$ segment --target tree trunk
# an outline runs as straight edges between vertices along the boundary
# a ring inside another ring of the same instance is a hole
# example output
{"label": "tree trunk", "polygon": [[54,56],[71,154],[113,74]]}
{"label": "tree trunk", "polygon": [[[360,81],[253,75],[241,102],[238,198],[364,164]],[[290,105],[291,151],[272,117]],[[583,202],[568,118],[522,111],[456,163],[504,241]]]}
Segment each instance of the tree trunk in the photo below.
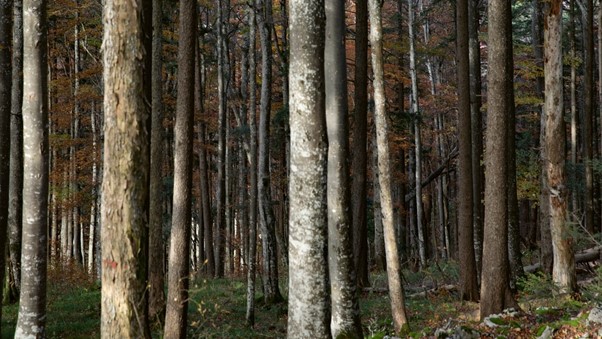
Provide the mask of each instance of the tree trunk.
{"label": "tree trunk", "polygon": [[347,107],[347,86],[345,40],[345,0],[325,2],[326,24],[326,37],[324,57],[326,103],[326,121],[328,141],[327,181],[328,231],[328,250],[331,296],[331,331],[333,339],[342,336],[349,338],[358,338],[363,337],[361,324],[352,246],[352,231],[350,223],[349,207],[349,187],[347,183],[348,170],[347,165],[348,146]]}
{"label": "tree trunk", "polygon": [[174,131],[175,140],[173,206],[171,236],[170,234],[168,289],[164,338],[185,338],[187,325],[190,251],[192,186],[192,149],[194,106],[194,80],[196,36],[197,15],[196,2],[192,0],[180,1],[180,18],[178,52],[178,89],[175,126]]}
{"label": "tree trunk", "polygon": [[328,248],[327,211],[327,154],[328,148],[326,131],[324,87],[324,46],[325,24],[324,1],[292,0],[289,4],[290,16],[290,72],[289,77],[290,99],[290,135],[291,145],[289,195],[290,200],[289,237],[289,280],[288,325],[287,333],[289,338],[323,338],[330,337],[330,304],[327,253]]}
{"label": "tree trunk", "polygon": [[[577,182],[577,152],[578,144],[577,133],[578,127],[577,104],[577,99],[576,95],[577,89],[577,75],[576,52],[576,37],[575,16],[576,0],[571,0],[570,5],[570,32],[570,55],[571,59],[570,86],[570,110],[571,114],[570,121],[570,145],[571,153],[570,162],[571,166],[570,177],[570,181],[576,188]],[[574,222],[579,222],[581,218],[578,217],[578,194],[575,189],[571,194],[572,211],[574,216]],[[602,30],[599,30],[599,34],[602,34]],[[602,94],[602,86],[599,87]],[[602,66],[598,68],[602,71]],[[599,54],[602,59],[602,53]],[[602,42],[602,35],[600,35]]]}
{"label": "tree trunk", "polygon": [[226,117],[227,101],[224,74],[224,60],[226,57],[223,50],[224,42],[223,44],[224,36],[223,27],[224,23],[223,12],[223,0],[217,0],[217,20],[216,24],[217,34],[217,44],[216,48],[217,52],[218,112],[218,172],[217,177],[216,200],[217,210],[216,217],[215,250],[215,277],[224,277],[224,252],[225,216],[225,204],[226,200],[225,195],[225,174],[226,158],[225,154],[226,150],[226,134],[227,122]]}
{"label": "tree trunk", "polygon": [[[13,4],[12,0],[4,0],[0,2],[0,231],[0,273],[0,295],[2,295],[2,291],[5,275],[6,253],[5,249],[7,237],[7,231],[9,224],[9,184],[11,152],[11,112],[12,108],[11,104],[12,68],[11,54],[12,36],[13,8]],[[0,319],[2,314],[0,309]]]}
{"label": "tree trunk", "polygon": [[458,87],[458,131],[459,154],[458,163],[458,199],[459,247],[459,253],[461,265],[460,270],[460,292],[462,300],[478,301],[477,272],[476,268],[473,226],[473,184],[472,163],[471,130],[470,87],[468,13],[468,0],[457,0],[457,65]]}
{"label": "tree trunk", "polygon": [[163,211],[161,207],[163,186],[162,181],[162,170],[164,159],[162,147],[163,143],[163,116],[162,95],[163,91],[162,62],[163,0],[154,0],[152,18],[152,80],[152,100],[150,153],[149,214],[149,298],[149,317],[150,321],[162,319],[165,309],[165,294],[164,290],[165,280],[164,256],[165,252],[163,236]]}
{"label": "tree trunk", "polygon": [[[594,122],[593,117],[594,93],[594,69],[593,71],[594,63],[593,22],[593,13],[594,9],[592,0],[585,0],[585,9],[583,27],[584,51],[584,69],[583,82],[584,99],[583,122],[583,160],[585,168],[585,226],[589,233],[597,232],[594,227],[593,192],[593,168],[592,164],[593,156],[593,126]],[[551,214],[555,214],[553,210],[557,206],[550,206],[551,210]],[[551,219],[550,224],[554,223]],[[563,53],[560,49],[559,53]],[[558,27],[559,31],[562,28]],[[553,152],[549,149],[548,152]]]}
{"label": "tree trunk", "polygon": [[405,309],[399,253],[396,234],[393,222],[393,206],[391,192],[390,154],[388,142],[388,123],[385,108],[385,98],[382,29],[381,7],[379,0],[369,0],[369,13],[370,31],[369,38],[371,46],[372,67],[374,75],[373,85],[374,89],[375,113],[374,112],[377,141],[379,180],[382,216],[385,244],[388,283],[393,323],[396,333],[400,333],[408,328]]}
{"label": "tree trunk", "polygon": [[565,128],[563,112],[562,57],[562,0],[552,0],[546,7],[544,18],[544,47],[545,61],[544,65],[545,83],[545,99],[544,108],[546,112],[546,137],[547,161],[545,162],[546,182],[542,190],[547,191],[550,205],[550,226],[554,256],[553,267],[553,280],[560,288],[562,292],[573,292],[577,289],[575,270],[573,239],[570,232],[567,215],[567,198],[566,177],[564,167],[566,158],[565,153]]}
{"label": "tree trunk", "polygon": [[370,286],[368,264],[368,240],[366,208],[367,148],[367,112],[368,108],[367,93],[368,80],[367,75],[368,67],[367,63],[368,29],[367,21],[368,15],[367,0],[356,0],[356,8],[355,64],[354,99],[355,103],[352,130],[352,147],[353,151],[351,159],[351,195],[352,213],[351,217],[353,233],[353,247],[354,263],[357,276],[358,287],[366,287]]}
{"label": "tree trunk", "polygon": [[500,312],[505,308],[517,306],[509,289],[508,249],[507,182],[508,176],[507,161],[507,117],[510,105],[507,82],[512,73],[508,60],[510,48],[507,46],[513,42],[509,27],[511,10],[509,1],[503,0],[491,0],[488,4],[489,32],[488,73],[488,102],[486,151],[485,164],[486,168],[485,199],[485,227],[484,232],[482,277],[480,298],[481,302],[480,315],[482,319],[491,314]]}
{"label": "tree trunk", "polygon": [[28,100],[23,100],[23,134],[24,160],[23,205],[28,207],[23,212],[23,245],[21,260],[22,265],[21,288],[18,319],[14,337],[45,337],[46,309],[47,252],[48,139],[47,60],[46,45],[47,39],[46,0],[24,0],[23,5],[23,25],[24,29],[23,52],[23,94]]}
{"label": "tree trunk", "polygon": [[271,70],[272,54],[271,40],[272,14],[272,6],[271,1],[259,1],[264,6],[258,6],[261,10],[257,20],[260,34],[262,57],[262,79],[260,113],[258,136],[258,195],[259,221],[262,243],[264,299],[267,304],[283,301],[278,284],[278,267],[274,215],[270,190],[269,145],[269,128],[271,104],[271,96],[272,74]]}
{"label": "tree trunk", "polygon": [[147,265],[145,245],[147,228],[148,170],[149,162],[147,150],[148,136],[146,130],[148,111],[144,100],[143,91],[144,56],[142,10],[142,3],[134,1],[107,0],[104,7],[103,19],[105,28],[104,35],[103,62],[105,66],[104,79],[104,105],[105,123],[104,164],[102,192],[102,216],[101,243],[102,281],[101,334],[103,338],[129,338],[150,337],[148,326],[145,321]]}

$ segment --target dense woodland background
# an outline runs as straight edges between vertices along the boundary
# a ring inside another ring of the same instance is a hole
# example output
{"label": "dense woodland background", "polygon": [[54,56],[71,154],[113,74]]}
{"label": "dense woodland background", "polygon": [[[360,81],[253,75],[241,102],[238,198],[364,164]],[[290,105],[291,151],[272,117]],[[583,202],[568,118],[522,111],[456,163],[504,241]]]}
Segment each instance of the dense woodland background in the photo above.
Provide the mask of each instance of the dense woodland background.
{"label": "dense woodland background", "polygon": [[[200,330],[211,318],[195,290],[199,286],[236,286],[249,328],[263,328],[266,322],[288,322],[288,337],[358,337],[415,330],[416,309],[404,299],[418,285],[425,296],[443,290],[455,301],[476,302],[480,320],[514,306],[544,284],[555,294],[579,299],[593,290],[578,284],[576,265],[585,265],[590,285],[601,284],[595,270],[601,247],[602,99],[602,5],[592,0],[473,0],[239,1],[0,0],[0,219],[4,305],[19,302],[18,310],[7,307],[16,337],[45,337],[48,275],[49,306],[57,296],[53,286],[74,276],[74,284],[102,290],[92,297],[94,319],[100,319],[91,334],[106,337],[149,337],[162,331],[167,338],[217,335]],[[364,304],[376,297],[385,302],[384,329],[375,334],[373,323],[367,324]],[[278,308],[277,320],[261,317]]]}

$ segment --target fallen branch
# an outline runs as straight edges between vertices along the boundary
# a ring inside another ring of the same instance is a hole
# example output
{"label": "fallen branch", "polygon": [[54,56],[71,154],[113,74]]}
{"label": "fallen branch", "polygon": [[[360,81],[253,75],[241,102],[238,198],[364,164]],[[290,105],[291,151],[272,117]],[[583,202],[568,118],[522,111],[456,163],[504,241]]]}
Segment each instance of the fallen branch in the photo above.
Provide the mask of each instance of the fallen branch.
{"label": "fallen branch", "polygon": [[[591,248],[580,252],[575,255],[575,262],[580,263],[589,262],[597,260],[600,258],[600,251],[602,250],[602,246],[598,246]],[[536,264],[525,266],[523,270],[527,273],[533,273],[541,268],[541,263],[534,263]]]}
{"label": "fallen branch", "polygon": [[[442,174],[447,167],[448,167],[451,160],[458,156],[458,152],[457,147],[454,147],[449,155],[441,165],[434,171],[424,180],[422,181],[421,186],[423,188],[425,187]],[[410,202],[415,196],[415,190],[414,190],[405,195],[405,202]]]}

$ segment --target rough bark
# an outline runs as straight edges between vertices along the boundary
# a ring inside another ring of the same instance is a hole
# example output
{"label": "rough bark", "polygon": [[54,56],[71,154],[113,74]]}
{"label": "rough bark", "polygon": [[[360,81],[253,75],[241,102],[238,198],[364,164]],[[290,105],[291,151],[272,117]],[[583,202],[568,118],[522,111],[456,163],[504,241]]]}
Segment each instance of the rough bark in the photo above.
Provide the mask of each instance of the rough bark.
{"label": "rough bark", "polygon": [[164,262],[163,217],[161,205],[163,201],[162,196],[162,169],[164,160],[162,147],[163,143],[163,117],[162,94],[163,89],[162,68],[162,21],[163,13],[162,0],[153,0],[152,27],[152,60],[151,79],[152,85],[150,148],[149,221],[149,298],[149,319],[153,321],[162,319],[165,308],[164,275],[165,275]]}
{"label": "rough bark", "polygon": [[325,338],[330,336],[330,304],[327,253],[327,151],[328,147],[326,131],[324,85],[324,44],[325,24],[324,1],[318,0],[293,0],[289,3],[290,17],[290,72],[289,77],[290,99],[290,135],[291,145],[289,190],[290,206],[289,229],[289,280],[288,325],[287,333],[289,338]]}
{"label": "rough bark", "polygon": [[146,129],[148,114],[143,95],[144,48],[143,43],[142,3],[138,1],[106,0],[103,13],[104,33],[103,41],[104,88],[104,139],[111,142],[104,143],[104,164],[102,193],[101,231],[102,291],[101,314],[101,338],[137,338],[150,336],[144,315],[146,311],[146,298],[147,260],[143,242],[146,238],[148,215],[147,207],[148,191],[148,137]]}
{"label": "rough bark", "polygon": [[21,260],[22,266],[21,287],[18,318],[14,337],[44,337],[46,318],[47,243],[48,143],[47,57],[46,46],[47,39],[46,0],[24,0],[23,5],[23,25],[24,29],[23,52],[23,97],[28,100],[23,100],[23,136],[24,158],[23,205],[29,207],[23,210],[23,244]]}
{"label": "rough bark", "polygon": [[[12,38],[13,6],[12,0],[4,0],[0,2],[0,232],[0,282],[4,282],[6,261],[5,250],[7,235],[9,211],[9,186],[11,151],[11,112],[12,108],[11,103],[12,70],[11,53]],[[0,284],[0,295],[2,295],[4,284]],[[0,319],[2,314],[0,309]]]}
{"label": "rough bark", "polygon": [[380,1],[376,0],[369,0],[369,14],[370,30],[369,39],[372,47],[371,51],[372,67],[374,75],[373,85],[374,89],[375,112],[374,112],[377,143],[379,180],[383,229],[384,233],[388,283],[393,323],[396,332],[400,333],[408,328],[405,309],[399,253],[395,228],[393,222],[393,209],[391,185],[390,154],[388,142],[388,124],[385,107],[385,95],[382,21]]}
{"label": "rough bark", "polygon": [[178,91],[176,107],[176,120],[174,128],[175,143],[174,166],[174,177],[172,225],[170,238],[169,255],[168,289],[164,338],[185,338],[187,325],[190,252],[192,188],[192,147],[194,108],[195,51],[196,27],[197,23],[196,14],[196,1],[190,0],[182,0],[180,4],[180,15],[178,57]]}
{"label": "rough bark", "polygon": [[368,61],[368,27],[367,23],[368,17],[367,0],[356,0],[356,9],[355,62],[354,101],[355,105],[353,115],[352,133],[353,137],[352,142],[353,155],[351,159],[351,195],[352,213],[351,217],[353,233],[353,248],[355,267],[357,275],[357,282],[359,287],[370,287],[368,264],[368,248],[367,237],[368,239],[366,208],[367,147],[367,112],[368,108],[367,93],[368,77],[367,79]]}
{"label": "rough bark", "polygon": [[488,4],[489,30],[488,79],[488,105],[485,166],[486,170],[485,195],[485,229],[484,229],[482,278],[480,298],[481,302],[480,315],[483,318],[493,313],[499,313],[504,309],[516,305],[509,287],[507,193],[507,131],[507,116],[510,104],[508,92],[507,79],[513,72],[508,68],[509,49],[507,45],[512,43],[512,37],[508,32],[507,25],[511,22],[508,18],[511,14],[510,3],[505,0],[491,0]]}
{"label": "rough bark", "polygon": [[458,198],[459,255],[461,264],[460,271],[460,291],[462,300],[478,301],[477,269],[476,271],[473,225],[473,187],[471,133],[470,86],[468,17],[468,0],[458,0],[456,4],[457,8],[457,48],[458,104],[458,140],[459,147],[458,170]]}
{"label": "rough bark", "polygon": [[328,141],[327,190],[328,222],[328,250],[331,296],[331,329],[332,337],[358,338],[363,337],[360,319],[360,314],[352,247],[352,231],[350,222],[349,187],[347,181],[348,172],[347,163],[348,148],[347,105],[347,81],[345,43],[345,0],[325,1],[326,25],[326,37],[324,57],[326,104],[326,121]]}
{"label": "rough bark", "polygon": [[568,196],[564,163],[566,158],[565,149],[565,128],[563,110],[562,63],[562,0],[552,0],[546,7],[544,15],[544,51],[545,94],[544,108],[546,112],[546,139],[547,159],[545,163],[546,179],[545,186],[541,189],[547,191],[550,205],[550,226],[553,249],[553,280],[563,292],[574,292],[577,288],[575,271],[574,242],[570,232],[567,214],[567,200]]}

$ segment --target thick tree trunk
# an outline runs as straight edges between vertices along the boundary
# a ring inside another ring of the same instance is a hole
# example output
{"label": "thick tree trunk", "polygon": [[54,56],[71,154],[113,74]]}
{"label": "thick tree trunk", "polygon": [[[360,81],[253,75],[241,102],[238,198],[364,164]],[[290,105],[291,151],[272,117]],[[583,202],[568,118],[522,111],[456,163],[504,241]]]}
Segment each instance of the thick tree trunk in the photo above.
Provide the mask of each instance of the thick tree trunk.
{"label": "thick tree trunk", "polygon": [[148,189],[148,170],[149,162],[147,149],[148,139],[146,128],[148,113],[143,95],[143,86],[144,56],[142,12],[142,3],[134,1],[107,0],[104,7],[103,19],[105,28],[104,35],[103,62],[105,66],[104,81],[104,106],[105,122],[104,167],[102,193],[102,227],[101,231],[102,253],[101,259],[102,267],[101,337],[106,338],[137,338],[150,336],[148,326],[145,321],[147,276],[146,239],[148,213],[147,209]]}
{"label": "thick tree trunk", "polygon": [[324,2],[312,0],[291,0],[289,5],[290,15],[290,73],[289,77],[290,99],[290,133],[291,147],[289,193],[290,202],[289,237],[289,280],[288,325],[287,333],[289,338],[330,338],[330,304],[327,253],[328,248],[327,211],[327,154],[328,148],[326,131],[324,85],[324,45],[325,23]]}
{"label": "thick tree trunk", "polygon": [[507,119],[510,103],[507,82],[512,73],[508,59],[510,49],[507,45],[512,43],[512,37],[507,26],[510,22],[509,17],[511,13],[510,3],[505,0],[491,0],[488,5],[489,29],[489,47],[488,62],[489,66],[488,81],[488,105],[485,167],[486,165],[485,202],[485,227],[484,232],[482,277],[480,298],[481,302],[480,315],[483,318],[493,313],[499,313],[505,308],[517,306],[509,289],[509,269],[508,258],[507,173]]}
{"label": "thick tree trunk", "polygon": [[353,138],[352,143],[353,154],[351,158],[351,191],[353,242],[353,251],[358,287],[366,287],[370,286],[368,264],[368,239],[366,208],[367,147],[367,112],[368,108],[367,93],[368,80],[367,75],[367,61],[368,28],[367,21],[368,17],[367,0],[356,0],[356,9],[355,64],[354,99],[355,107],[354,107],[352,131]]}
{"label": "thick tree trunk", "polygon": [[188,293],[189,283],[191,219],[192,187],[192,137],[193,139],[195,58],[197,16],[196,1],[190,0],[182,0],[180,4],[180,16],[178,54],[178,90],[174,134],[175,140],[173,206],[171,235],[170,235],[169,258],[168,289],[164,338],[185,338],[187,334]]}
{"label": "thick tree trunk", "polygon": [[333,338],[343,337],[352,338],[363,338],[360,316],[357,287],[352,248],[352,229],[350,224],[348,175],[347,160],[348,153],[347,100],[347,81],[345,43],[345,0],[338,0],[325,2],[326,24],[326,37],[324,57],[326,104],[326,120],[328,140],[327,193],[328,217],[328,250],[331,296],[331,332]]}
{"label": "thick tree trunk", "polygon": [[[9,184],[11,152],[11,114],[12,108],[11,104],[12,68],[11,57],[12,33],[13,11],[13,4],[12,0],[4,0],[0,2],[0,232],[0,265],[0,295],[2,295],[3,284],[5,276],[6,253],[5,248],[6,245],[9,213]],[[0,319],[2,314],[0,309]]]}
{"label": "thick tree trunk", "polygon": [[396,333],[400,333],[408,328],[405,309],[399,253],[396,234],[393,222],[393,206],[391,192],[391,185],[390,154],[388,142],[388,123],[385,108],[385,98],[383,52],[383,41],[381,7],[378,0],[369,0],[370,33],[369,38],[371,46],[372,67],[374,75],[373,79],[375,107],[375,122],[378,154],[379,186],[380,186],[382,218],[384,234],[389,292],[393,322]]}
{"label": "thick tree trunk", "polygon": [[24,159],[23,205],[28,207],[23,212],[23,245],[21,260],[22,266],[21,287],[18,321],[16,327],[15,337],[45,337],[46,311],[47,249],[48,138],[47,61],[46,47],[47,37],[46,9],[47,3],[43,0],[24,0],[23,5],[23,25],[24,29],[23,52],[23,97],[29,99],[23,101],[23,132]]}
{"label": "thick tree trunk", "polygon": [[458,167],[458,199],[459,247],[459,253],[461,265],[460,270],[460,291],[462,300],[478,301],[477,269],[476,271],[473,225],[473,187],[471,134],[470,85],[468,15],[468,0],[457,0],[457,34],[458,38],[457,45],[458,107],[459,152]]}
{"label": "thick tree trunk", "polygon": [[560,288],[562,292],[573,292],[577,289],[575,270],[573,239],[570,233],[567,214],[567,200],[568,194],[566,185],[565,164],[565,128],[563,110],[562,59],[562,0],[552,0],[547,6],[544,16],[544,60],[545,88],[546,134],[547,161],[545,163],[546,181],[542,191],[547,191],[550,205],[550,226],[554,256],[553,267],[553,280]]}

